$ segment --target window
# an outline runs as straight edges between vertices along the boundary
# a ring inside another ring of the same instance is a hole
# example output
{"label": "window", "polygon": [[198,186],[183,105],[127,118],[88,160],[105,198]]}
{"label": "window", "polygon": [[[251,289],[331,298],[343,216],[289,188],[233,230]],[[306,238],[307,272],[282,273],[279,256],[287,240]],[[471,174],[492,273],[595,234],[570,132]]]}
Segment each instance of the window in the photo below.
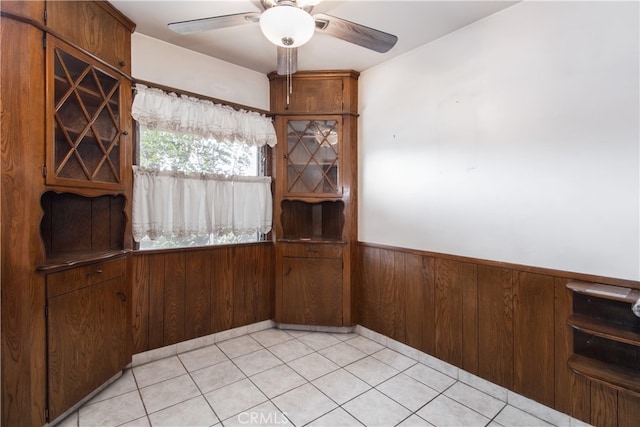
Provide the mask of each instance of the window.
{"label": "window", "polygon": [[133,222],[134,239],[138,242],[140,250],[254,242],[263,240],[271,228],[271,179],[265,176],[266,144],[273,146],[275,142],[275,131],[270,120],[255,113],[238,112],[227,107],[217,106],[207,101],[167,94],[159,90],[137,87],[138,92],[134,101],[133,117],[138,121],[138,165],[134,167]]}

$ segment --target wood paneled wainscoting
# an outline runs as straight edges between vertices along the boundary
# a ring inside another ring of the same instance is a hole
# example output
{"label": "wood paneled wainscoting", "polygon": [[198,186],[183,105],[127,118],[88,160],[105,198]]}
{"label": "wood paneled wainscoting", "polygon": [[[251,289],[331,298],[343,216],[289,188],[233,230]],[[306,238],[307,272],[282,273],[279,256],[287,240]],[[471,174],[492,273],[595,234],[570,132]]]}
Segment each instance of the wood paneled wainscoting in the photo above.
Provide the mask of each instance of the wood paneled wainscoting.
{"label": "wood paneled wainscoting", "polygon": [[271,242],[187,249],[135,252],[131,258],[131,275],[133,283],[133,332],[134,354],[241,326],[273,318],[274,284],[274,248]]}
{"label": "wood paneled wainscoting", "polygon": [[640,395],[615,389],[574,374],[567,366],[567,361],[573,350],[573,335],[566,322],[572,311],[572,295],[565,285],[572,279],[640,289],[638,282],[551,270],[364,243],[358,243],[355,285],[355,314],[357,323],[429,354],[487,380],[579,419],[600,426],[632,426],[640,419]]}

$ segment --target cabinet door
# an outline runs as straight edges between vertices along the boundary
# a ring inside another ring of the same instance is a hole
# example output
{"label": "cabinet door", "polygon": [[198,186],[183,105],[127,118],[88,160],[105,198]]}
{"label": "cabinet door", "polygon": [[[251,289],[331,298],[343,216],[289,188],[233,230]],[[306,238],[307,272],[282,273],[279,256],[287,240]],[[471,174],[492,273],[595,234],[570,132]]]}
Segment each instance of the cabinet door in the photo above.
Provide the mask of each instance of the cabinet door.
{"label": "cabinet door", "polygon": [[129,361],[128,341],[127,337],[130,332],[127,321],[127,301],[124,278],[120,277],[48,299],[48,378],[49,418],[53,420],[123,369]]}
{"label": "cabinet door", "polygon": [[341,197],[342,193],[341,161],[341,127],[342,119],[338,115],[320,118],[286,118],[282,124],[286,138],[286,142],[283,146],[284,170],[282,175],[285,179],[283,192],[287,195],[292,195],[312,197]]}
{"label": "cabinet door", "polygon": [[47,158],[46,183],[52,185],[118,190],[124,190],[124,173],[126,162],[126,146],[128,139],[128,120],[123,108],[130,100],[130,82],[110,71],[80,51],[49,35],[47,42]]}
{"label": "cabinet door", "polygon": [[336,258],[309,258],[283,257],[283,275],[282,292],[283,304],[282,323],[331,326],[342,326],[342,259]]}

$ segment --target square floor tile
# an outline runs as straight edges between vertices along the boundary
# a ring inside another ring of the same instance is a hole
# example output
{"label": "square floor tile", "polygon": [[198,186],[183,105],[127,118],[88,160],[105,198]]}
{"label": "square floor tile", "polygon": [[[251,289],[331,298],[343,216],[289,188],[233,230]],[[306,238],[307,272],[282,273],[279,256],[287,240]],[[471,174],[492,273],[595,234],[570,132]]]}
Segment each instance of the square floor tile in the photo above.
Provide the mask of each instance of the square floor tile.
{"label": "square floor tile", "polygon": [[327,397],[311,384],[306,384],[277,397],[272,402],[297,426],[302,426],[316,419],[337,407],[336,403]]}
{"label": "square floor tile", "polygon": [[390,349],[386,348],[372,354],[372,358],[373,357],[387,364],[400,371],[407,369],[417,363],[417,361]]}
{"label": "square floor tile", "polygon": [[456,382],[456,380],[425,365],[419,363],[404,371],[405,374],[440,392],[444,391]]}
{"label": "square floor tile", "polygon": [[245,379],[205,394],[205,398],[210,403],[219,419],[223,420],[241,413],[262,403],[267,401],[267,397],[249,380]]}
{"label": "square floor tile", "polygon": [[338,408],[334,410],[310,423],[306,426],[313,427],[349,427],[362,426],[362,424],[347,412],[341,408]]}
{"label": "square floor tile", "polygon": [[146,412],[138,391],[134,391],[92,404],[87,404],[80,408],[78,416],[79,426],[108,426],[106,425],[116,426],[145,416]]}
{"label": "square floor tile", "polygon": [[351,332],[352,333],[331,333],[331,335],[341,341],[347,341],[358,337],[359,335],[355,333]]}
{"label": "square floor tile", "polygon": [[180,354],[178,356],[188,371],[190,372],[220,363],[229,360],[227,356],[220,350],[220,348],[214,345],[210,345],[205,347]]}
{"label": "square floor tile", "polygon": [[151,425],[150,420],[149,422],[148,416],[144,416],[135,420],[119,425],[118,427],[150,427]]}
{"label": "square floor tile", "polygon": [[277,344],[288,341],[294,338],[286,332],[282,330],[276,329],[267,329],[249,335],[265,347],[270,347]]}
{"label": "square floor tile", "polygon": [[375,386],[392,377],[398,374],[397,370],[370,356],[346,366],[345,369],[364,381],[373,386]]}
{"label": "square floor tile", "polygon": [[333,400],[341,405],[346,402],[363,393],[372,387],[344,369],[339,369],[313,381],[314,385]]}
{"label": "square floor tile", "polygon": [[502,410],[502,408],[507,404],[485,393],[460,382],[457,382],[444,392],[445,395],[454,400],[474,410],[491,419]]}
{"label": "square floor tile", "polygon": [[490,421],[490,419],[455,401],[441,394],[422,408],[416,414],[430,423],[436,426],[486,426]]}
{"label": "square floor tile", "polygon": [[246,378],[246,376],[238,369],[234,363],[230,361],[226,361],[215,365],[192,372],[191,375],[197,385],[203,393],[206,393]]}
{"label": "square floor tile", "polygon": [[366,426],[394,426],[409,416],[412,413],[396,402],[374,389],[367,392],[341,406],[349,413]]}
{"label": "square floor tile", "polygon": [[182,402],[149,415],[152,426],[185,427],[208,427],[214,425],[219,421],[207,401],[201,395],[192,399]]}
{"label": "square floor tile", "polygon": [[263,349],[263,346],[248,335],[241,336],[217,343],[216,345],[231,359]]}
{"label": "square floor tile", "polygon": [[177,356],[171,357],[148,363],[148,364],[138,366],[133,368],[133,372],[138,386],[140,388],[188,373]]}
{"label": "square floor tile", "polygon": [[185,375],[154,384],[140,389],[140,393],[144,402],[146,410],[149,414],[176,404],[200,395],[200,391],[189,375]]}
{"label": "square floor tile", "polygon": [[415,411],[433,399],[438,396],[439,392],[410,377],[402,373],[379,385],[375,388],[410,410]]}
{"label": "square floor tile", "polygon": [[319,353],[340,366],[345,366],[367,356],[367,354],[345,343],[341,342],[342,343],[320,350]]}
{"label": "square floor tile", "polygon": [[284,365],[280,365],[252,376],[251,380],[267,397],[272,398],[297,387],[306,383],[308,381],[288,366]]}
{"label": "square floor tile", "polygon": [[269,351],[285,362],[289,362],[296,359],[304,356],[314,352],[314,350],[310,347],[296,339],[288,341],[269,347]]}
{"label": "square floor tile", "polygon": [[412,415],[400,423],[397,427],[429,427],[433,425],[431,424],[414,414],[412,414]]}
{"label": "square floor tile", "polygon": [[335,370],[339,369],[339,366],[317,353],[313,353],[290,362],[288,365],[305,378],[310,381]]}
{"label": "square floor tile", "polygon": [[357,337],[347,341],[346,340],[347,344],[351,345],[368,354],[371,354],[379,351],[385,348],[384,346],[370,339],[366,338],[362,336]]}
{"label": "square floor tile", "polygon": [[494,421],[503,426],[514,427],[549,426],[552,425],[532,415],[510,405],[507,405],[494,419]]}
{"label": "square floor tile", "polygon": [[341,341],[329,334],[320,332],[313,332],[297,338],[302,342],[315,350],[320,350],[340,343]]}
{"label": "square floor tile", "polygon": [[263,349],[258,351],[237,357],[233,361],[243,372],[246,376],[251,376],[281,364],[283,362],[266,349]]}

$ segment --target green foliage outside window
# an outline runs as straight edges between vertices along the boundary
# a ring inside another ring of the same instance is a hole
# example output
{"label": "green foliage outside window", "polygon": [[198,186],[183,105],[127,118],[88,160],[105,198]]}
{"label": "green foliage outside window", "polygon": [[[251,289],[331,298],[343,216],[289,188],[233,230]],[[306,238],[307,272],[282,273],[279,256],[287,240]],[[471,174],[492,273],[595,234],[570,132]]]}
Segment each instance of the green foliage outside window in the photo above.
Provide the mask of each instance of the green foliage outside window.
{"label": "green foliage outside window", "polygon": [[[162,131],[146,129],[141,127],[139,142],[139,165],[145,168],[163,171],[178,171],[188,173],[202,173],[226,175],[257,176],[262,175],[263,150],[245,145],[218,141]],[[243,243],[259,241],[262,237],[254,233],[246,235],[230,232],[201,236],[193,236],[186,238],[162,238],[154,241],[144,240],[140,243],[140,249],[157,249]]]}

